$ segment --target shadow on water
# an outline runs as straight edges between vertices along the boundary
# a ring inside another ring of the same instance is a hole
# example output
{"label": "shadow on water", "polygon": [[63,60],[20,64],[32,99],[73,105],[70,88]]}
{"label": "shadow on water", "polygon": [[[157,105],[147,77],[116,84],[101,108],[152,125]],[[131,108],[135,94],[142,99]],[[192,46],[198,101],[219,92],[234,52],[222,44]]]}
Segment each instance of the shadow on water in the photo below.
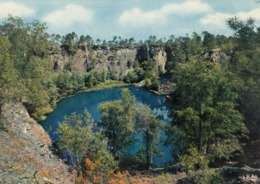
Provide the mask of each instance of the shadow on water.
{"label": "shadow on water", "polygon": [[[110,101],[117,100],[121,98],[121,87],[114,87],[116,88],[106,89],[101,91],[85,92],[79,93],[73,96],[63,99],[59,102],[53,112],[48,115],[46,119],[41,124],[44,129],[49,133],[52,140],[56,141],[58,137],[56,133],[59,123],[63,121],[65,115],[69,115],[74,112],[79,113],[83,113],[86,108],[91,115],[92,119],[97,120],[101,119],[101,115],[98,109],[99,104],[106,101]],[[168,116],[170,104],[167,100],[165,96],[157,95],[146,90],[142,88],[136,88],[132,86],[127,86],[131,92],[131,94],[135,96],[137,103],[141,103],[146,104],[151,108],[156,116],[162,121],[167,124],[172,120]],[[160,147],[162,150],[162,155],[153,158],[154,160],[154,164],[158,166],[171,164],[170,163],[174,161],[170,153],[172,148],[169,146],[164,146],[163,141],[166,137],[165,133],[161,130],[161,136]],[[143,145],[138,142],[130,152],[135,152]]]}

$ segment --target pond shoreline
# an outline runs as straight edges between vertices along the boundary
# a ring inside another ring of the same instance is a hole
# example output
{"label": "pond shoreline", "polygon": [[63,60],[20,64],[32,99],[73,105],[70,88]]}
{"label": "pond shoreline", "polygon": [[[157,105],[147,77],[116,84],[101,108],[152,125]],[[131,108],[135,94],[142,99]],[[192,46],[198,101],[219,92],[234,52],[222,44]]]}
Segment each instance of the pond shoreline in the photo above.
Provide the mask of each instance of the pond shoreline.
{"label": "pond shoreline", "polygon": [[101,91],[103,90],[112,88],[116,87],[120,87],[129,86],[133,84],[127,84],[122,81],[113,80],[109,80],[107,81],[106,81],[90,88],[86,88],[82,90],[80,90],[72,94],[68,95],[61,96],[61,97],[57,99],[56,104],[53,106],[51,111],[45,114],[44,115],[45,118],[39,121],[36,121],[39,123],[45,120],[47,115],[53,112],[53,111],[57,106],[58,103],[63,99],[74,96],[80,93],[89,92]]}
{"label": "pond shoreline", "polygon": [[[72,94],[68,95],[61,96],[57,101],[57,103],[61,100],[65,98],[72,97],[70,96],[75,96],[77,94],[87,92],[101,91],[107,89],[113,88],[116,87],[120,87],[129,86],[132,84],[127,84],[121,81],[114,80],[114,81],[112,80],[110,81],[106,81],[90,88],[86,88],[82,90],[76,92]],[[112,81],[113,81],[113,83],[108,83]]]}
{"label": "pond shoreline", "polygon": [[[93,91],[93,89],[89,92],[78,93],[70,97],[64,99],[57,103],[57,106],[51,114],[48,114],[46,120],[40,123],[43,128],[48,132],[53,142],[57,141],[58,135],[55,133],[59,125],[59,122],[63,122],[65,116],[68,116],[72,113],[81,113],[87,110],[91,116],[92,121],[97,121],[101,119],[101,114],[99,110],[99,105],[104,102],[118,100],[121,98],[121,89],[125,87],[129,89],[131,94],[135,97],[136,103],[141,104],[146,104],[151,108],[153,112],[162,122],[166,124],[170,122],[169,112],[170,104],[165,96],[155,94],[148,90],[144,88],[138,88],[132,85],[123,85],[123,87],[114,87],[114,84],[112,88],[112,86],[105,86],[109,89],[99,90]],[[159,145],[163,155],[155,156],[153,161],[156,166],[173,163],[173,160],[170,154],[171,147],[165,147],[161,141]],[[131,150],[133,154],[137,152],[140,148],[141,144],[136,144]],[[164,140],[163,133],[160,136],[162,141]]]}
{"label": "pond shoreline", "polygon": [[172,99],[169,94],[165,93],[161,93],[158,91],[154,90],[150,90],[141,85],[142,86],[135,84],[137,83],[132,84],[128,84],[123,82],[124,81],[112,80],[108,80],[104,82],[92,87],[83,89],[76,92],[72,94],[68,95],[60,96],[62,97],[58,98],[56,103],[55,106],[51,107],[54,109],[48,113],[47,113],[44,115],[45,117],[43,120],[39,121],[39,123],[45,120],[48,115],[53,112],[53,111],[57,106],[58,103],[62,100],[76,95],[80,93],[91,92],[95,92],[100,91],[117,87],[124,87],[133,86],[137,88],[144,88],[148,91],[157,95],[161,96],[165,96],[168,100],[172,100]]}

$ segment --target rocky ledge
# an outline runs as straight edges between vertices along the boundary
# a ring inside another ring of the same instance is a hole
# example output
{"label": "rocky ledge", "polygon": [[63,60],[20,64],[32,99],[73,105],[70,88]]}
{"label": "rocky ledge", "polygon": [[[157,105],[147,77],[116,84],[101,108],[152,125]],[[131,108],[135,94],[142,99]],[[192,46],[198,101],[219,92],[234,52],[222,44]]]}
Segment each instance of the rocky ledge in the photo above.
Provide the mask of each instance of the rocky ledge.
{"label": "rocky ledge", "polygon": [[38,123],[30,117],[25,108],[22,104],[7,104],[2,106],[0,110],[1,114],[0,125],[0,183],[56,183],[73,183],[73,175],[68,172],[68,167],[62,160],[51,152],[52,142],[48,135]]}

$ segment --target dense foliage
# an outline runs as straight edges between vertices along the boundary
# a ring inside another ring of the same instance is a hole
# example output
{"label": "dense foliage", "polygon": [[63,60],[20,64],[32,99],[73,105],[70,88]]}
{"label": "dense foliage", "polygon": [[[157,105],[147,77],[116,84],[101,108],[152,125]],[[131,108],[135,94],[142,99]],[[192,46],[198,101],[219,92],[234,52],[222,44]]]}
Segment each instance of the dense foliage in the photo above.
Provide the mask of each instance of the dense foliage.
{"label": "dense foliage", "polygon": [[[1,40],[1,47],[5,47],[0,50],[6,52],[1,54],[2,61],[3,63],[1,73],[3,76],[1,78],[1,86],[9,85],[7,86],[0,96],[6,100],[17,101],[21,101],[25,103],[28,110],[35,119],[43,119],[45,114],[51,112],[52,108],[51,107],[52,101],[55,101],[56,96],[52,94],[57,92],[55,86],[51,85],[51,80],[49,76],[50,70],[50,57],[48,53],[49,46],[48,37],[46,33],[46,26],[38,21],[34,21],[30,23],[25,23],[21,18],[15,18],[10,16],[3,25],[0,26]],[[6,81],[7,77],[10,82]],[[8,93],[4,91],[8,89]]]}
{"label": "dense foliage", "polygon": [[[94,176],[102,176],[107,175],[115,169],[115,163],[117,163],[121,166],[126,164],[129,166],[135,164],[148,169],[152,166],[154,156],[158,148],[158,143],[160,135],[159,131],[162,124],[155,116],[150,108],[146,106],[136,104],[135,99],[127,88],[122,89],[122,99],[120,100],[105,102],[100,105],[100,110],[102,117],[100,121],[96,122],[92,122],[87,111],[82,114],[78,114],[74,113],[67,117],[61,122],[57,131],[59,138],[57,144],[59,149],[63,154],[83,177],[94,180]],[[127,150],[138,140],[134,137],[142,137],[138,141],[143,141],[143,146],[137,151],[136,155],[131,155],[127,154]],[[130,163],[133,161],[133,157],[135,157],[135,163]]]}
{"label": "dense foliage", "polygon": [[64,118],[66,119],[60,124],[57,132],[59,136],[58,142],[57,143],[60,150],[64,152],[65,155],[68,155],[70,161],[79,173],[85,170],[84,175],[88,175],[90,177],[99,174],[105,174],[117,165],[113,157],[107,148],[107,139],[98,131],[94,131],[93,123],[89,114],[86,110],[83,114],[78,114],[74,113],[70,116]]}
{"label": "dense foliage", "polygon": [[[156,149],[158,145],[159,137],[159,133],[161,122],[156,118],[151,109],[147,106],[140,105],[136,104],[135,99],[127,88],[122,89],[122,99],[113,101],[105,102],[100,105],[99,109],[101,113],[101,120],[97,124],[101,129],[101,130],[108,139],[109,147],[112,154],[122,163],[126,160],[131,160],[132,164],[144,166],[149,169],[153,162],[153,156],[156,152]],[[143,146],[137,151],[136,155],[131,155],[127,155],[129,148],[134,145],[138,141],[143,142]],[[131,165],[131,162],[126,164]],[[139,139],[136,137],[142,137]],[[136,158],[133,160],[133,156]]]}
{"label": "dense foliage", "polygon": [[176,69],[173,75],[176,83],[176,88],[174,94],[176,98],[176,108],[174,114],[174,120],[171,128],[173,132],[176,145],[180,145],[178,150],[182,152],[182,149],[186,150],[190,147],[194,147],[208,156],[212,160],[219,158],[229,158],[235,150],[241,150],[238,139],[247,131],[243,123],[243,117],[236,108],[236,104],[235,101],[237,97],[236,89],[237,89],[240,81],[223,67],[206,62],[188,62],[184,64],[177,64]]}
{"label": "dense foliage", "polygon": [[[168,127],[168,142],[174,146],[174,155],[179,155],[179,159],[183,169],[189,174],[190,181],[198,183],[209,183],[220,181],[219,174],[209,169],[208,165],[213,164],[218,160],[227,160],[242,152],[241,144],[249,131],[250,139],[259,139],[260,89],[260,61],[260,28],[256,26],[251,18],[246,21],[241,21],[235,17],[227,20],[227,24],[234,32],[234,36],[215,35],[205,31],[200,34],[196,33],[176,38],[171,35],[166,42],[151,35],[147,40],[136,42],[133,38],[125,39],[116,36],[110,41],[93,40],[89,35],[78,36],[74,32],[61,36],[57,34],[48,35],[46,25],[38,21],[26,23],[21,18],[9,16],[0,26],[0,105],[11,102],[23,102],[31,116],[37,120],[43,120],[45,114],[50,112],[60,98],[97,86],[112,79],[122,80],[127,83],[136,83],[142,81],[147,88],[157,90],[160,86],[160,76],[166,77],[170,82],[174,83],[171,96],[173,100],[174,110],[172,114],[174,120]],[[93,125],[88,114],[81,115],[73,114],[65,119],[58,132],[60,136],[58,144],[61,150],[70,155],[72,163],[78,171],[85,171],[80,175],[94,177],[98,173],[110,171],[115,164],[115,160],[121,164],[128,159],[147,168],[152,167],[152,156],[158,152],[159,131],[162,125],[147,106],[138,106],[128,90],[124,89],[120,100],[100,104],[101,120]],[[167,52],[166,74],[156,67],[154,60],[149,58],[127,62],[127,66],[134,68],[121,78],[116,77],[103,70],[96,70],[94,67],[83,73],[74,73],[65,67],[63,71],[55,72],[51,62],[52,47],[59,47],[65,55],[72,56],[80,49],[85,46],[90,53],[96,50],[109,47],[113,51],[125,48],[145,48],[149,46],[160,46]],[[133,158],[128,158],[124,151],[136,141],[137,133],[144,141],[144,148],[139,150]]]}

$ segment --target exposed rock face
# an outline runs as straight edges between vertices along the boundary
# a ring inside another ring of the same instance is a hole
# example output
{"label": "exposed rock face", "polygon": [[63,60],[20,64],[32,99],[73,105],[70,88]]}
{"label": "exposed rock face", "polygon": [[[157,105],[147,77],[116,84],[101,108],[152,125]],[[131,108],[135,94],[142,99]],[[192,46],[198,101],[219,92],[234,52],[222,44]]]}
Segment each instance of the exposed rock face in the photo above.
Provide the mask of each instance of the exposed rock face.
{"label": "exposed rock face", "polygon": [[161,84],[158,89],[158,93],[162,95],[168,95],[172,93],[172,91],[174,84],[169,81],[168,81],[161,83]]}
{"label": "exposed rock face", "polygon": [[230,57],[225,54],[221,49],[213,49],[211,50],[207,53],[205,55],[205,59],[208,60],[209,60],[214,63],[222,63],[226,62],[230,60]]}
{"label": "exposed rock face", "polygon": [[82,73],[86,71],[86,63],[88,55],[89,54],[86,48],[87,47],[80,47],[76,50],[74,55],[70,55],[68,54],[63,50],[59,47],[57,46],[51,48],[51,57],[52,69],[57,72],[59,71],[63,71],[65,69],[77,73]]}
{"label": "exposed rock face", "polygon": [[134,62],[136,55],[137,52],[136,49],[120,49],[116,51],[115,50],[111,51],[110,50],[109,48],[105,49],[99,49],[95,51],[92,52],[92,56],[91,54],[87,62],[87,69],[88,71],[93,69],[102,70],[107,72],[116,79],[122,78],[125,75],[130,71],[134,70],[133,69],[132,63]]}
{"label": "exposed rock face", "polygon": [[163,72],[164,74],[165,70],[166,60],[167,60],[166,53],[164,49],[161,49],[153,55],[153,58],[156,62],[156,66],[158,66],[159,71]]}
{"label": "exposed rock face", "polygon": [[22,104],[9,104],[1,106],[0,146],[0,183],[72,183],[71,181],[72,175],[68,171],[68,167],[63,162],[63,161],[55,156],[49,148],[51,147],[51,140],[43,128],[30,117]]}
{"label": "exposed rock face", "polygon": [[65,57],[66,68],[71,71],[77,73],[81,73],[86,72],[86,64],[88,53],[88,52],[78,49],[74,56]]}
{"label": "exposed rock face", "polygon": [[138,49],[137,56],[136,56],[138,61],[141,62],[149,59],[153,59],[156,63],[156,65],[161,72],[165,72],[165,66],[167,58],[166,53],[163,47],[155,45],[143,45]]}
{"label": "exposed rock face", "polygon": [[64,68],[64,56],[63,58],[61,54],[53,54],[55,55],[51,55],[51,57],[52,67],[54,71],[62,71]]}
{"label": "exposed rock face", "polygon": [[159,70],[163,72],[165,71],[166,57],[167,59],[166,53],[162,47],[158,46],[152,46],[144,45],[139,48],[119,48],[116,50],[112,50],[108,47],[99,47],[94,50],[89,51],[85,48],[78,48],[74,55],[69,55],[60,48],[53,47],[51,54],[52,67],[54,71],[61,71],[65,69],[69,70],[76,73],[81,73],[95,69],[102,70],[107,72],[116,79],[121,78],[133,69],[133,62],[136,61],[141,62],[145,60],[150,59],[154,60]]}

